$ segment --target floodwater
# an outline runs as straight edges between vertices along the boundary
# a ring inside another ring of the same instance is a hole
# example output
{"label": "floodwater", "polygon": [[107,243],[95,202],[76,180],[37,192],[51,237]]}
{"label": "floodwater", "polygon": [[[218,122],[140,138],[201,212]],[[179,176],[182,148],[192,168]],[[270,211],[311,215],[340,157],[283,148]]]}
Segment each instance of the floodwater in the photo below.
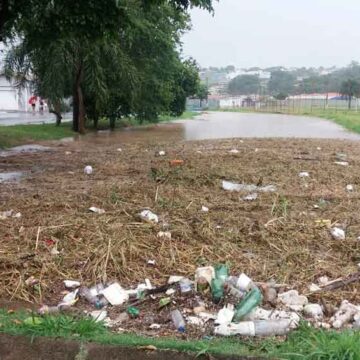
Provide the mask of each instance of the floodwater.
{"label": "floodwater", "polygon": [[9,182],[16,182],[20,180],[23,177],[24,173],[19,171],[17,172],[0,172],[0,183]]}
{"label": "floodwater", "polygon": [[198,116],[193,121],[185,120],[177,121],[177,123],[182,124],[184,133],[185,140],[199,140],[212,139],[235,138],[309,138],[337,139],[360,140],[360,135],[352,133],[331,121],[314,117],[278,114],[247,113],[225,112],[209,112]]}
{"label": "floodwater", "polygon": [[23,153],[34,153],[38,152],[51,151],[51,148],[49,147],[44,146],[35,144],[30,144],[28,145],[24,145],[13,147],[9,149],[1,151],[0,152],[0,157],[6,157],[16,155]]}

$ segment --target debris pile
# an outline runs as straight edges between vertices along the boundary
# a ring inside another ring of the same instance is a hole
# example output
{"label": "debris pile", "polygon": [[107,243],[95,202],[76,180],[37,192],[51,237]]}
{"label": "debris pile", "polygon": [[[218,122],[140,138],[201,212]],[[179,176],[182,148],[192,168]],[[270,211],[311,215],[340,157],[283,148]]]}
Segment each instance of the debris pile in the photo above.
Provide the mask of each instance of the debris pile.
{"label": "debris pile", "polygon": [[[133,331],[145,326],[148,331],[188,333],[205,335],[230,336],[234,335],[249,336],[272,336],[285,335],[297,327],[302,319],[317,327],[339,329],[345,327],[359,328],[360,307],[344,300],[338,309],[334,307],[331,311],[322,304],[309,302],[308,297],[300,294],[296,289],[287,290],[285,284],[277,284],[273,281],[266,283],[256,283],[243,272],[238,276],[230,275],[227,265],[222,264],[215,266],[198,267],[195,272],[194,281],[182,276],[170,276],[167,283],[154,288],[148,278],[135,288],[125,289],[118,282],[100,283],[88,288],[77,281],[64,280],[65,288],[72,290],[67,293],[57,306],[42,306],[39,310],[40,315],[69,311],[79,301],[81,310],[98,322],[103,322],[105,326],[121,331]],[[321,286],[326,287],[339,281],[330,282],[325,276],[317,280],[320,285],[313,292],[321,291]]]}

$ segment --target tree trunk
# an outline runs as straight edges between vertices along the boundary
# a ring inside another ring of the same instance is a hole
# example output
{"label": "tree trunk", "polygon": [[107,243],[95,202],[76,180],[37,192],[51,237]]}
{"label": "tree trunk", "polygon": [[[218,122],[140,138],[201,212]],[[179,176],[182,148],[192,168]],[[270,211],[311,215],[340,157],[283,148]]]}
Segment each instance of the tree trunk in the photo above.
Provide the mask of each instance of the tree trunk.
{"label": "tree trunk", "polygon": [[78,96],[79,107],[78,120],[78,132],[82,134],[86,133],[85,132],[85,108],[83,94],[81,86],[80,87],[80,83],[77,90]]}
{"label": "tree trunk", "polygon": [[351,107],[352,96],[349,96],[348,99],[348,108],[350,111]]}
{"label": "tree trunk", "polygon": [[110,117],[110,129],[113,130],[115,129],[115,117]]}
{"label": "tree trunk", "polygon": [[79,124],[78,120],[79,116],[79,105],[78,96],[76,88],[76,86],[74,86],[73,95],[73,122],[72,127],[73,131],[78,132],[79,130]]}
{"label": "tree trunk", "polygon": [[59,101],[55,101],[51,110],[48,111],[56,116],[56,126],[60,126],[62,118],[61,111],[61,105]]}

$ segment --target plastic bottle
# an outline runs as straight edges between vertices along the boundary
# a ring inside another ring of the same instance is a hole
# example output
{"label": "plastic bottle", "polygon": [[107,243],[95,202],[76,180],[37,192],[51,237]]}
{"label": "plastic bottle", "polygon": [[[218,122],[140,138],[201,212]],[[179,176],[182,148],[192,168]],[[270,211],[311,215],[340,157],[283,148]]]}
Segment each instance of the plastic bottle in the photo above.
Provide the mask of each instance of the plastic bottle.
{"label": "plastic bottle", "polygon": [[215,266],[215,278],[223,281],[223,283],[226,281],[229,276],[229,270],[227,266],[223,264],[220,264]]}
{"label": "plastic bottle", "polygon": [[185,321],[182,315],[179,310],[176,309],[171,312],[171,317],[174,325],[176,329],[180,332],[185,332]]}
{"label": "plastic bottle", "polygon": [[95,306],[95,307],[99,309],[106,305],[105,304],[102,299],[101,301],[98,296],[93,295],[94,293],[90,289],[86,287],[82,287],[81,289],[80,287],[79,295],[84,298],[91,304]]}
{"label": "plastic bottle", "polygon": [[211,283],[211,287],[212,299],[215,304],[219,303],[222,298],[223,298],[224,294],[224,284],[222,280],[216,278],[214,279],[213,279]]}
{"label": "plastic bottle", "polygon": [[256,287],[249,292],[247,294],[243,299],[236,307],[236,309],[234,317],[234,322],[238,322],[242,320],[243,317],[249,313],[257,306],[261,303],[262,299],[262,294],[260,290]]}
{"label": "plastic bottle", "polygon": [[182,279],[181,279],[179,284],[180,286],[181,293],[184,294],[190,293],[192,290],[192,283],[189,279],[185,278],[184,278]]}
{"label": "plastic bottle", "polygon": [[226,325],[221,325],[215,328],[214,335],[230,336],[234,335],[253,336],[277,336],[286,335],[290,331],[291,327],[291,320],[285,319],[279,320],[264,320],[246,321],[238,323],[237,324],[233,323]]}

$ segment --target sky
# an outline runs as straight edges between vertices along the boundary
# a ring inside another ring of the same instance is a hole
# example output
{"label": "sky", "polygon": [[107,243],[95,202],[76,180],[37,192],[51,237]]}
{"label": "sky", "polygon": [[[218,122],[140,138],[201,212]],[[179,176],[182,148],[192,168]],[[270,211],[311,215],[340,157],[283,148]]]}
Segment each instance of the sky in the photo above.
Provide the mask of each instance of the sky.
{"label": "sky", "polygon": [[360,0],[219,0],[215,5],[215,12],[214,16],[203,10],[195,9],[191,10],[191,14],[193,26],[192,30],[183,36],[183,47],[184,55],[194,57],[202,67],[234,65],[239,68],[257,66],[261,67],[278,66],[294,67],[345,66],[353,60],[360,61]]}

